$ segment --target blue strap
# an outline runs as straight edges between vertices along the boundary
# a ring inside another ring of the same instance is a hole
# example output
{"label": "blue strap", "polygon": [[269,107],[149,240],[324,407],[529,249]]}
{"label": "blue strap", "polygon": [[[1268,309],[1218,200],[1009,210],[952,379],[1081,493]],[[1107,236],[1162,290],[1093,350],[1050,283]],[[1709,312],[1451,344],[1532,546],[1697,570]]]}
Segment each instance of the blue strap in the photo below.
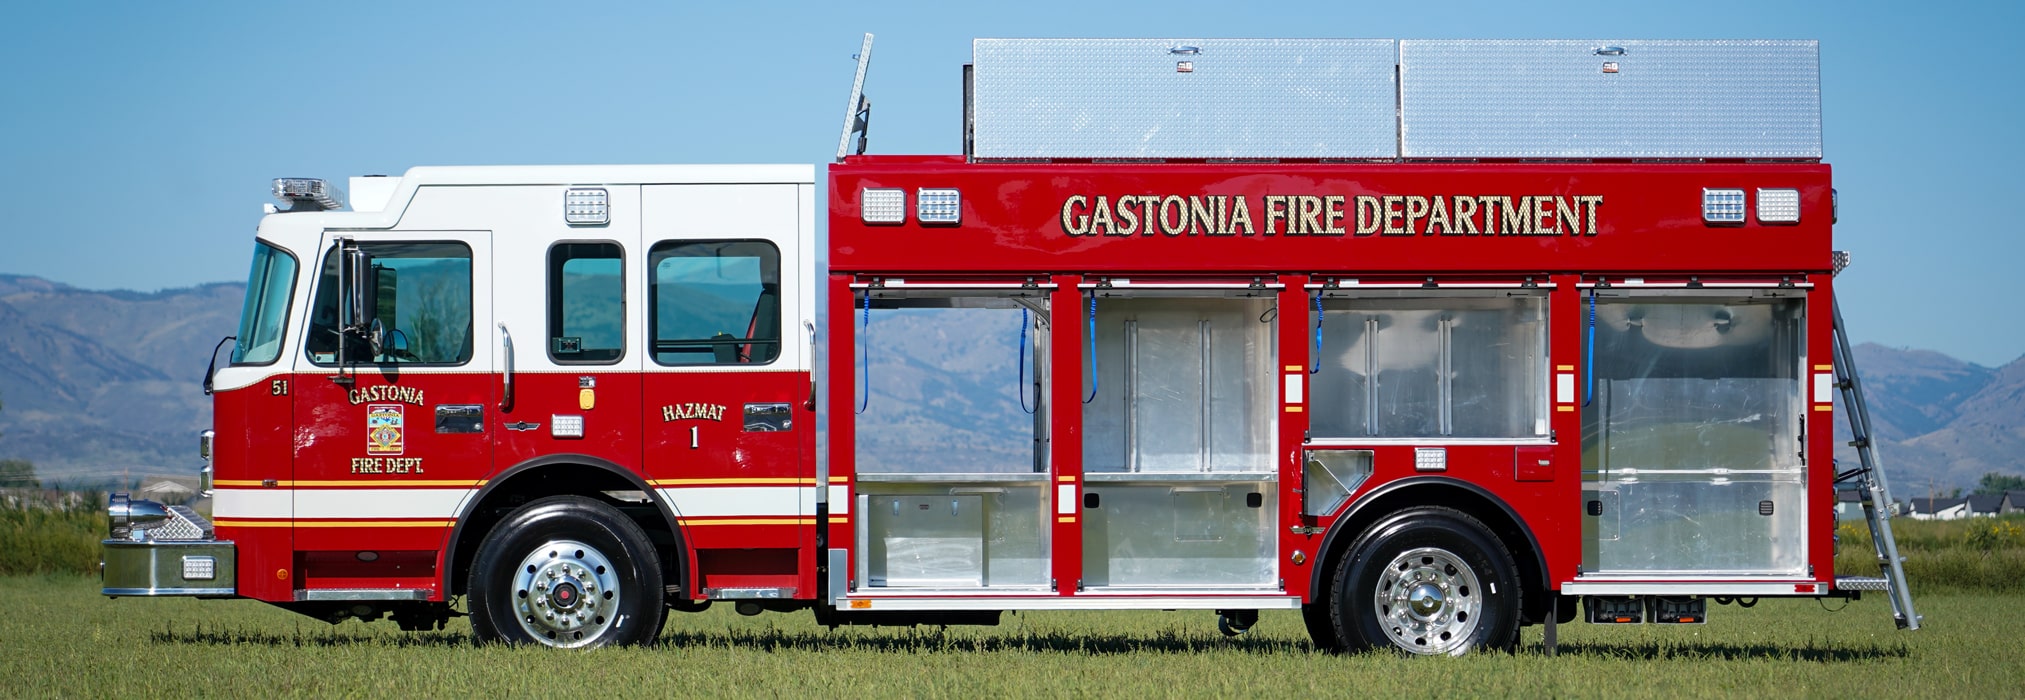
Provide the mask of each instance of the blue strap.
{"label": "blue strap", "polygon": [[859,345],[866,350],[862,354],[862,367],[863,387],[856,413],[861,414],[865,411],[868,404],[871,391],[869,380],[869,368],[870,364],[869,349],[869,328],[871,295],[868,289],[863,298],[862,326],[863,330],[859,335]]}
{"label": "blue strap", "polygon": [[1321,352],[1323,337],[1323,327],[1324,311],[1322,301],[1322,293],[1318,290],[1314,298],[1314,308],[1316,316],[1313,365],[1308,374],[1318,374],[1320,368]]}
{"label": "blue strap", "polygon": [[1016,386],[1022,411],[1030,415],[1034,413],[1035,408],[1029,408],[1027,398],[1027,386],[1024,379],[1025,362],[1027,343],[1027,334],[1030,321],[1027,309],[1022,305],[1018,346],[1019,352],[1017,363],[1017,378]]}
{"label": "blue strap", "polygon": [[1089,298],[1087,320],[1087,329],[1090,364],[1091,392],[1082,402],[1087,405],[1092,402],[1098,393],[1098,368],[1096,351],[1095,328],[1097,297],[1096,293],[1093,289]]}
{"label": "blue strap", "polygon": [[1596,322],[1596,291],[1592,288],[1589,300],[1589,310],[1585,349],[1584,353],[1586,366],[1585,371],[1586,376],[1584,406],[1589,406],[1593,400],[1595,380],[1594,367],[1595,355],[1594,351]]}

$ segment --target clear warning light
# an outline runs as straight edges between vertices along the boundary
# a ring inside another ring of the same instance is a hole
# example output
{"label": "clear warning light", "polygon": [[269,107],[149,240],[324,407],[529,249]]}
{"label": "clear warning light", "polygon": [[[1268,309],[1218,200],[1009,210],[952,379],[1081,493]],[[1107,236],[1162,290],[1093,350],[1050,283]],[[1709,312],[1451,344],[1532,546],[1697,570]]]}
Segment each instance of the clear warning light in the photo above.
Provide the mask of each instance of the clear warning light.
{"label": "clear warning light", "polygon": [[1741,223],[1745,221],[1745,192],[1741,189],[1719,189],[1709,188],[1703,190],[1702,209],[1705,223]]}
{"label": "clear warning light", "polygon": [[1800,198],[1797,189],[1759,189],[1757,193],[1757,221],[1764,223],[1797,223],[1800,218]]}
{"label": "clear warning light", "polygon": [[949,188],[935,189],[923,188],[917,192],[917,216],[923,224],[955,224],[960,222],[960,195],[958,190]]}
{"label": "clear warning light", "polygon": [[866,223],[901,223],[905,221],[905,193],[903,189],[880,188],[866,188],[861,191],[861,220]]}
{"label": "clear warning light", "polygon": [[552,415],[551,423],[552,429],[552,438],[582,438],[584,434],[584,417],[579,415]]}
{"label": "clear warning light", "polygon": [[565,195],[565,222],[570,225],[604,225],[609,223],[609,209],[608,192],[603,188],[569,188]]}

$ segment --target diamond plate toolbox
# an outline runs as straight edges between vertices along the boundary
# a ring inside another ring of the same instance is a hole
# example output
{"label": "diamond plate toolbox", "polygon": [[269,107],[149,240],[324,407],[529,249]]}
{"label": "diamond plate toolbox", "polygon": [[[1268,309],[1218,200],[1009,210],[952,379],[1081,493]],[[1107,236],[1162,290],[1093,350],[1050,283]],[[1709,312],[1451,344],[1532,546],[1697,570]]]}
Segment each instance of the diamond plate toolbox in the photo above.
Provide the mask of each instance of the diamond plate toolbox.
{"label": "diamond plate toolbox", "polygon": [[1405,40],[1399,41],[1401,156],[1409,158],[1748,158],[1817,159],[1821,157],[1818,43],[1813,41],[1717,40],[1713,41]]}
{"label": "diamond plate toolbox", "polygon": [[1294,158],[1388,159],[1398,157],[1395,74],[1397,42],[1388,40],[1291,39],[977,39],[974,44],[973,157],[980,160],[1048,158],[1133,159]]}

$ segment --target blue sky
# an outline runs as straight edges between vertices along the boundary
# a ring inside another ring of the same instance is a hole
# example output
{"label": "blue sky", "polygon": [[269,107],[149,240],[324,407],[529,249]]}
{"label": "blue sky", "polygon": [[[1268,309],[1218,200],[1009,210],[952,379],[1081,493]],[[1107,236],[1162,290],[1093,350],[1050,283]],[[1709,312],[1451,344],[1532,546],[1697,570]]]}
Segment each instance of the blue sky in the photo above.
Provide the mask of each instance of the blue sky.
{"label": "blue sky", "polygon": [[8,3],[0,15],[10,39],[0,46],[0,222],[0,273],[33,274],[84,288],[149,290],[243,278],[253,232],[272,177],[398,174],[413,165],[686,162],[826,162],[833,153],[860,35],[878,34],[869,89],[875,104],[871,146],[874,153],[959,153],[959,70],[975,37],[1766,38],[1821,40],[1825,146],[1843,200],[1837,245],[1856,256],[1840,287],[1855,338],[1941,351],[1993,367],[2025,354],[2025,311],[2015,310],[2025,246],[2014,212],[2025,189],[2020,56],[2014,34],[2025,25],[2025,2],[1789,2],[1107,3],[1034,1],[869,5],[854,3]]}

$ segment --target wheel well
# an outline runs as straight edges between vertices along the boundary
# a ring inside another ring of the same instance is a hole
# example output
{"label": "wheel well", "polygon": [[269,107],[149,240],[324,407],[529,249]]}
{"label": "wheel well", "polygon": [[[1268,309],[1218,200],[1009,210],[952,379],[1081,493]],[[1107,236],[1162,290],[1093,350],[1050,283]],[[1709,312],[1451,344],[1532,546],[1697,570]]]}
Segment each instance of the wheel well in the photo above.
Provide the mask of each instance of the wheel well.
{"label": "wheel well", "polygon": [[681,584],[685,567],[679,537],[660,499],[642,482],[618,467],[593,458],[549,458],[521,465],[491,480],[478,494],[453,531],[447,556],[446,595],[462,595],[468,591],[468,572],[486,535],[511,512],[533,500],[556,495],[575,495],[595,499],[615,507],[640,526],[661,553],[664,580],[671,586]]}
{"label": "wheel well", "polygon": [[1530,532],[1506,505],[1480,488],[1447,479],[1430,478],[1397,483],[1361,498],[1331,529],[1324,542],[1325,555],[1314,571],[1310,599],[1317,600],[1329,593],[1331,578],[1348,550],[1365,530],[1386,516],[1412,507],[1436,505],[1461,511],[1483,524],[1511,554],[1518,569],[1524,595],[1521,619],[1523,623],[1534,623],[1544,620],[1551,596],[1540,551]]}

